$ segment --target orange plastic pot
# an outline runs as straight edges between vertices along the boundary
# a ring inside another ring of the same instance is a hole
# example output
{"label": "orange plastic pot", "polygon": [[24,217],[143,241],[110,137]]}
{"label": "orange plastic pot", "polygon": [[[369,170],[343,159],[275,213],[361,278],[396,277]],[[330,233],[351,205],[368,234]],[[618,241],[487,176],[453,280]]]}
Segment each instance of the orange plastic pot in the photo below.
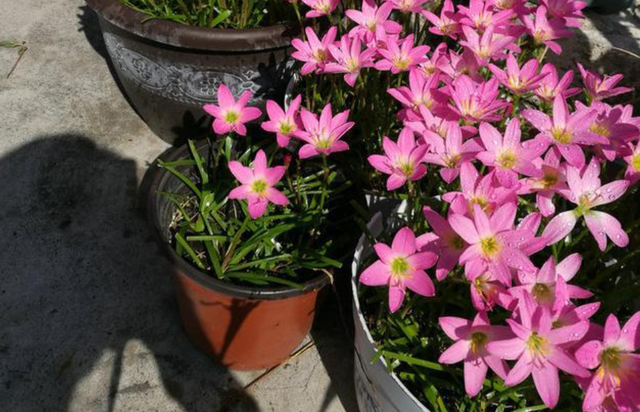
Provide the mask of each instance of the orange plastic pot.
{"label": "orange plastic pot", "polygon": [[[187,334],[198,347],[229,368],[236,370],[253,370],[269,368],[283,362],[303,340],[310,331],[321,296],[322,289],[330,283],[330,278],[323,275],[306,282],[301,289],[285,287],[279,288],[265,288],[241,286],[222,281],[197,269],[175,253],[170,244],[170,223],[176,207],[161,192],[181,192],[183,183],[163,169],[159,169],[151,185],[148,209],[151,222],[166,252],[173,264],[177,298],[181,318]],[[170,155],[167,161],[188,157],[188,150],[183,147]]]}

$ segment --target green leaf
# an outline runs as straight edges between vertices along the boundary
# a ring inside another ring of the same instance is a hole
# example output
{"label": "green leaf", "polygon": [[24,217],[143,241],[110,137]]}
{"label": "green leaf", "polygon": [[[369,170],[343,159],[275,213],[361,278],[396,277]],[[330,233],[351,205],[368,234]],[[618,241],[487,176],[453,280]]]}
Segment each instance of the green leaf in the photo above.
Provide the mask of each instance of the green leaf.
{"label": "green leaf", "polygon": [[196,265],[201,269],[205,269],[205,266],[195,252],[180,233],[176,233],[175,236],[177,243],[185,250]]}
{"label": "green leaf", "polygon": [[278,284],[282,285],[289,286],[296,289],[301,289],[305,286],[299,283],[284,279],[267,275],[248,273],[231,272],[226,274],[227,277],[240,279],[250,281],[258,281]]}
{"label": "green leaf", "polygon": [[215,18],[211,21],[210,28],[214,28],[228,18],[229,18],[232,13],[231,10],[224,10]]}

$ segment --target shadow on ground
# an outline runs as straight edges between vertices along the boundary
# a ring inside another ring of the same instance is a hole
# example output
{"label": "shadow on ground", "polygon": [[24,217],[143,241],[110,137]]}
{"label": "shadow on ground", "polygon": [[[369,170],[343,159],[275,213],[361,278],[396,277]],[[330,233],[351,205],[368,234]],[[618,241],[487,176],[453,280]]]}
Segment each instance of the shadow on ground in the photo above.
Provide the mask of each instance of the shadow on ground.
{"label": "shadow on ground", "polygon": [[174,301],[169,263],[160,254],[144,218],[136,208],[137,184],[135,163],[98,147],[86,137],[74,135],[57,135],[40,138],[0,158],[0,217],[3,236],[0,242],[0,411],[118,411],[118,401],[126,401],[130,411],[218,411],[226,393],[240,393],[247,412],[257,411],[257,405],[227,371],[196,350],[182,332]]}

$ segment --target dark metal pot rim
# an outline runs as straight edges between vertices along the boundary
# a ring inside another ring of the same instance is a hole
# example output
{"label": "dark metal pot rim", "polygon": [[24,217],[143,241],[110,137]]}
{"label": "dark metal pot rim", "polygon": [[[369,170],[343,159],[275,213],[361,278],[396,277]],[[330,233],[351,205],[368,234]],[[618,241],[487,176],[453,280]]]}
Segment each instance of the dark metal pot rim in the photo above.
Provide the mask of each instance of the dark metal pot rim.
{"label": "dark metal pot rim", "polygon": [[[158,192],[172,175],[155,162],[151,166],[153,175],[148,194],[147,212],[155,237],[173,264],[175,269],[203,287],[234,298],[253,300],[276,300],[292,298],[317,291],[323,288],[328,284],[332,282],[332,278],[327,274],[322,274],[303,283],[301,289],[290,287],[254,287],[237,285],[222,281],[197,269],[176,253],[164,237],[160,219],[157,212],[157,200],[159,196]],[[167,156],[163,156],[164,161],[174,161],[188,156],[189,151],[186,144],[175,149],[171,149]],[[204,142],[203,140],[198,146],[200,147]]]}
{"label": "dark metal pot rim", "polygon": [[257,51],[288,47],[292,38],[297,34],[298,30],[294,25],[281,24],[259,28],[243,29],[221,29],[190,26],[167,20],[155,19],[142,23],[147,16],[122,4],[119,0],[85,0],[88,5],[105,20],[121,29],[128,31],[146,39],[175,47],[211,51]]}

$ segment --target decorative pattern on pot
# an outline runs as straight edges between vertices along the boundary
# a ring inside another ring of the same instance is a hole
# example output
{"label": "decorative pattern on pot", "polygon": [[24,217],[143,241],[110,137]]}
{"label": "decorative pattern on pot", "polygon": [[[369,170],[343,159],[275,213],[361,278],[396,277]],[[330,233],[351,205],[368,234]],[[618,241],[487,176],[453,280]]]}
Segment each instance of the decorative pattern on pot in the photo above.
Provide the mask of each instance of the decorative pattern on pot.
{"label": "decorative pattern on pot", "polygon": [[[197,106],[207,103],[217,103],[216,95],[219,85],[224,83],[237,98],[244,92],[248,90],[255,94],[264,87],[264,80],[260,81],[261,73],[251,69],[243,69],[239,72],[234,74],[211,70],[203,70],[193,66],[183,65],[176,65],[166,61],[153,61],[142,55],[125,47],[124,43],[116,35],[109,33],[104,33],[104,39],[108,52],[120,75],[126,79],[159,96],[181,102]],[[250,103],[254,104],[261,99],[254,97]]]}

